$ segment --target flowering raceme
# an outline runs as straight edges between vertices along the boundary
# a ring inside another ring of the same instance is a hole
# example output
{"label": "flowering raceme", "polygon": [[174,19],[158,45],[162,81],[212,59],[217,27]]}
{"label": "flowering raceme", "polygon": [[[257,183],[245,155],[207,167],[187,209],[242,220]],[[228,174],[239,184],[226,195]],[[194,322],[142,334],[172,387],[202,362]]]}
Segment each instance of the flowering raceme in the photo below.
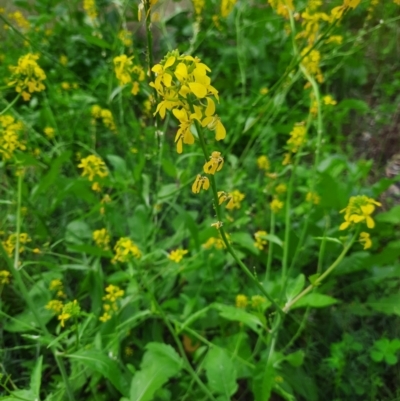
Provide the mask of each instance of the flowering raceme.
{"label": "flowering raceme", "polygon": [[25,101],[30,99],[32,93],[42,91],[46,88],[42,82],[47,78],[44,72],[37,63],[39,55],[29,53],[20,57],[18,61],[18,65],[9,67],[12,74],[7,86],[15,86],[16,93],[20,93]]}
{"label": "flowering raceme", "polygon": [[375,200],[364,195],[359,195],[351,197],[348,204],[346,208],[341,211],[341,213],[345,213],[344,217],[345,221],[340,225],[339,230],[344,230],[355,224],[365,223],[369,229],[375,228],[375,223],[371,216],[375,209],[375,206],[381,206],[381,203],[376,201]]}
{"label": "flowering raceme", "polygon": [[203,126],[215,131],[215,136],[216,140],[220,140],[224,139],[226,135],[226,131],[217,114],[215,114],[215,104],[213,98],[219,101],[218,92],[211,84],[211,80],[207,74],[210,70],[208,66],[200,62],[200,59],[189,56],[182,55],[176,50],[168,53],[164,59],[153,67],[152,70],[156,75],[155,81],[150,83],[150,86],[154,87],[161,99],[157,106],[155,114],[159,114],[164,119],[167,110],[171,110],[179,122],[179,128],[175,138],[178,153],[183,153],[183,144],[192,145],[196,140],[191,132],[191,127],[196,119]]}
{"label": "flowering raceme", "polygon": [[0,154],[3,160],[11,159],[16,150],[25,150],[26,146],[19,140],[19,132],[23,129],[23,125],[21,122],[17,122],[12,116],[8,115],[2,115],[0,118]]}
{"label": "flowering raceme", "polygon": [[131,92],[133,95],[137,95],[139,91],[139,82],[145,80],[145,74],[143,68],[137,65],[133,65],[133,56],[128,58],[124,53],[123,55],[115,57],[113,61],[114,63],[114,71],[120,85],[123,86],[132,83],[132,87]]}
{"label": "flowering raceme", "polygon": [[94,181],[96,177],[103,178],[108,176],[108,171],[104,162],[100,157],[94,155],[90,155],[87,157],[81,159],[81,163],[77,166],[83,169],[82,176],[88,176],[89,181]]}
{"label": "flowering raceme", "polygon": [[123,263],[128,261],[132,257],[137,258],[137,259],[141,257],[141,253],[139,249],[133,242],[130,238],[126,237],[121,237],[117,242],[114,248],[115,252],[115,256],[112,260],[112,263],[121,262]]}
{"label": "flowering raceme", "polygon": [[305,143],[306,139],[306,128],[303,123],[299,123],[295,125],[290,133],[291,137],[290,138],[287,142],[292,153],[297,153],[301,146]]}

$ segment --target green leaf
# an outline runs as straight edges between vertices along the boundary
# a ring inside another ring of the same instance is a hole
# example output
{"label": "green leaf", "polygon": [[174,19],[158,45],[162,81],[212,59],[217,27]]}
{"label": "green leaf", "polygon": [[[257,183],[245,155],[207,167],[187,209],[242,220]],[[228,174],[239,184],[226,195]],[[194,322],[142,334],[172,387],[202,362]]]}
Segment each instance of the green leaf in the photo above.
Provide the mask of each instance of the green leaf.
{"label": "green leaf", "polygon": [[261,236],[262,239],[266,239],[266,240],[278,245],[278,246],[283,247],[283,242],[280,238],[275,235],[271,234],[268,234],[264,236]]}
{"label": "green leaf", "polygon": [[329,306],[339,302],[338,300],[330,296],[323,294],[314,293],[312,294],[307,294],[296,303],[293,305],[291,309],[293,309],[303,307],[308,307],[308,306],[316,308],[321,308]]}
{"label": "green leaf", "polygon": [[96,36],[88,35],[84,35],[85,40],[89,43],[97,46],[103,48],[108,49],[112,49],[112,47],[109,43],[102,39]]}
{"label": "green leaf", "polygon": [[159,191],[157,195],[157,199],[165,199],[170,197],[177,193],[180,189],[180,187],[175,184],[167,184],[163,186],[162,186]]}
{"label": "green leaf", "polygon": [[146,345],[147,350],[144,356],[141,366],[141,370],[136,373],[131,382],[130,395],[129,401],[149,401],[153,399],[154,393],[164,385],[168,380],[170,378],[176,375],[182,367],[183,361],[176,352],[170,345],[159,343],[150,343]]}
{"label": "green leaf", "polygon": [[305,278],[304,274],[300,274],[296,279],[289,279],[288,284],[286,290],[286,296],[288,301],[292,300],[293,299],[300,293],[304,286],[305,282]]}
{"label": "green leaf", "polygon": [[320,273],[315,273],[317,274],[310,275],[308,278],[308,279],[313,286],[316,286],[321,284],[316,284],[317,279],[320,277]]}
{"label": "green leaf", "polygon": [[369,301],[365,304],[376,311],[383,313],[387,315],[395,315],[400,316],[400,294],[394,294],[390,296],[376,300]]}
{"label": "green leaf", "polygon": [[305,354],[304,351],[300,350],[290,354],[285,357],[286,361],[288,361],[292,366],[297,367],[302,365],[304,361]]}
{"label": "green leaf", "polygon": [[206,373],[209,388],[213,392],[222,396],[220,399],[226,401],[230,401],[233,394],[237,391],[238,387],[236,380],[236,371],[233,363],[226,350],[219,347],[213,347],[208,352],[204,362],[204,366]]}
{"label": "green leaf", "polygon": [[107,356],[101,351],[97,350],[82,350],[72,354],[66,355],[66,357],[77,360],[78,361],[90,369],[101,374],[110,381],[119,392],[123,395],[127,396],[128,383],[126,378],[119,366],[117,362],[111,359]]}
{"label": "green leaf", "polygon": [[232,242],[245,249],[249,251],[253,254],[256,254],[256,249],[254,245],[254,241],[255,242],[253,238],[249,233],[245,232],[237,232],[232,234],[230,238],[231,238]]}
{"label": "green leaf", "polygon": [[68,242],[78,244],[84,244],[85,241],[92,238],[92,232],[88,224],[82,221],[75,220],[69,223],[66,228],[65,239]]}
{"label": "green leaf", "polygon": [[115,171],[121,175],[125,175],[127,174],[127,170],[126,161],[122,158],[120,156],[114,155],[107,155],[106,157],[109,162],[112,166]]}
{"label": "green leaf", "polygon": [[30,381],[30,388],[36,399],[39,399],[40,395],[41,380],[42,374],[42,369],[43,355],[41,355],[38,359],[32,372],[32,375]]}
{"label": "green leaf", "polygon": [[262,327],[262,323],[260,319],[256,316],[247,312],[242,309],[231,306],[220,304],[215,302],[212,306],[220,312],[220,316],[228,320],[240,322],[247,326],[257,333],[259,332],[259,328]]}
{"label": "green leaf", "polygon": [[89,255],[101,257],[112,257],[112,253],[110,251],[106,251],[97,247],[89,245],[69,245],[68,248],[69,250],[87,254]]}
{"label": "green leaf", "polygon": [[312,237],[316,240],[321,240],[321,241],[323,240],[327,242],[337,243],[343,246],[343,244],[339,239],[332,237]]}

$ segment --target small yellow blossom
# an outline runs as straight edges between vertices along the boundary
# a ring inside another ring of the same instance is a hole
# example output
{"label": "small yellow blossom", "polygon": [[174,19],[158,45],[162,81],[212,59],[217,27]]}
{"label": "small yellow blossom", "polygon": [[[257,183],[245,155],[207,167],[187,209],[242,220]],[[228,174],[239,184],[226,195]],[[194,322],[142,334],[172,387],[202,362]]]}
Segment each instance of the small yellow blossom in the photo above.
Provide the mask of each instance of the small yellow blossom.
{"label": "small yellow blossom", "polygon": [[270,207],[272,212],[274,213],[278,213],[283,207],[284,206],[283,202],[279,200],[276,198],[274,198],[270,203]]}
{"label": "small yellow blossom", "polygon": [[256,309],[260,307],[260,306],[266,302],[266,300],[263,296],[257,295],[255,295],[251,297],[251,304],[252,308]]}
{"label": "small yellow blossom", "polygon": [[89,155],[89,156],[80,160],[81,162],[78,167],[83,169],[82,176],[88,176],[89,181],[93,181],[96,177],[103,178],[108,175],[108,171],[104,162],[100,157],[93,155]]}
{"label": "small yellow blossom", "polygon": [[54,138],[55,131],[54,128],[50,127],[45,127],[44,130],[45,135],[50,139]]}
{"label": "small yellow blossom", "polygon": [[311,46],[302,49],[301,56],[305,56],[304,57],[301,63],[308,72],[308,73],[312,75],[316,78],[319,83],[322,83],[324,80],[321,69],[320,70],[321,55],[319,51],[315,49],[311,50]]}
{"label": "small yellow blossom", "polygon": [[133,43],[132,38],[132,33],[126,30],[120,30],[118,34],[118,39],[127,47],[131,47]]}
{"label": "small yellow blossom", "polygon": [[237,308],[246,308],[246,307],[248,304],[248,298],[247,296],[242,294],[238,294],[235,299],[235,303]]}
{"label": "small yellow blossom", "polygon": [[178,249],[176,250],[174,250],[169,253],[168,258],[172,261],[179,263],[188,252],[188,250]]}
{"label": "small yellow blossom", "polygon": [[289,146],[291,152],[293,153],[297,153],[298,151],[305,142],[306,140],[306,128],[303,123],[299,123],[295,125],[290,133],[290,137],[287,143]]}
{"label": "small yellow blossom", "polygon": [[96,245],[102,249],[107,250],[109,249],[110,237],[110,236],[106,228],[102,228],[104,229],[95,230],[92,235],[94,242],[95,240]]}
{"label": "small yellow blossom", "polygon": [[203,168],[205,173],[214,175],[216,172],[221,170],[223,166],[225,160],[221,157],[221,153],[216,151],[213,151],[210,157],[210,161],[206,162]]}
{"label": "small yellow blossom", "polygon": [[68,59],[66,55],[62,54],[59,58],[60,65],[61,63],[64,67],[65,66],[68,64]]}
{"label": "small yellow blossom", "polygon": [[241,201],[245,198],[245,194],[244,194],[237,190],[235,190],[231,192],[233,193],[225,193],[224,191],[220,191],[218,192],[218,196],[219,204],[221,204],[227,200],[227,204],[226,208],[230,210],[237,209],[239,209],[241,205]]}
{"label": "small yellow blossom", "polygon": [[12,74],[7,86],[15,86],[16,93],[20,93],[25,101],[30,99],[32,93],[42,91],[46,88],[42,82],[47,78],[44,72],[37,63],[40,55],[29,53],[19,58],[17,66],[11,66],[9,67]]}
{"label": "small yellow blossom", "polygon": [[61,310],[62,312],[63,306],[64,306],[62,301],[58,300],[51,300],[46,304],[45,309],[50,310],[55,314],[60,314]]}
{"label": "small yellow blossom", "polygon": [[192,186],[192,192],[194,193],[198,193],[202,190],[200,189],[207,190],[208,190],[210,185],[208,177],[198,174]]}
{"label": "small yellow blossom", "polygon": [[214,247],[217,249],[222,249],[226,248],[226,246],[224,242],[221,238],[211,237],[201,246],[205,249],[209,249],[213,247]]}
{"label": "small yellow blossom", "polygon": [[325,42],[325,43],[329,44],[330,43],[338,45],[341,45],[343,41],[343,36],[339,35],[332,35],[330,36],[329,36]]}
{"label": "small yellow blossom", "polygon": [[287,188],[286,184],[280,183],[282,184],[277,185],[275,188],[275,192],[278,194],[285,194],[283,193],[287,192]]}
{"label": "small yellow blossom", "polygon": [[112,131],[114,132],[116,131],[116,127],[113,116],[110,110],[106,109],[102,109],[100,114],[104,125]]}
{"label": "small yellow blossom", "polygon": [[287,19],[289,18],[289,11],[294,11],[294,9],[293,0],[268,0],[268,2],[272,8],[276,11],[277,14]]}
{"label": "small yellow blossom", "polygon": [[254,246],[258,248],[259,250],[263,250],[267,244],[269,242],[265,239],[264,239],[267,234],[267,232],[262,230],[260,231],[258,231],[254,234],[255,240]]}
{"label": "small yellow blossom", "polygon": [[325,105],[332,105],[332,106],[337,104],[337,101],[333,99],[334,98],[330,95],[327,95],[323,97],[323,101]]}
{"label": "small yellow blossom", "polygon": [[237,1],[238,0],[221,0],[221,7],[220,11],[221,15],[222,18],[226,18],[232,11]]}
{"label": "small yellow blossom", "polygon": [[306,201],[312,203],[316,205],[320,203],[320,197],[317,193],[313,192],[308,192],[306,195]]}
{"label": "small yellow blossom", "polygon": [[139,249],[133,242],[130,238],[126,237],[121,237],[117,242],[114,248],[115,252],[115,256],[112,260],[112,263],[121,262],[123,263],[129,260],[130,257],[134,257],[138,259],[141,257],[141,253]]}
{"label": "small yellow blossom", "polygon": [[62,289],[63,287],[62,281],[59,279],[54,279],[50,282],[49,289],[51,291],[58,291]]}
{"label": "small yellow blossom", "polygon": [[111,284],[107,286],[105,290],[107,294],[102,298],[102,299],[111,303],[113,303],[117,301],[118,299],[123,297],[124,295],[124,290],[121,289],[117,286]]}
{"label": "small yellow blossom", "polygon": [[76,299],[75,301],[69,302],[63,306],[62,310],[58,317],[58,321],[59,319],[62,327],[66,326],[65,325],[65,321],[71,318],[71,317],[75,317],[79,316],[81,309]]}
{"label": "small yellow blossom", "polygon": [[[7,239],[7,240],[2,242],[2,244],[7,253],[9,257],[13,257],[12,256],[16,247],[17,238],[17,234],[11,234]],[[21,233],[19,236],[19,253],[23,253],[25,249],[23,245],[31,241],[30,237],[25,233]]]}
{"label": "small yellow blossom", "polygon": [[93,20],[97,18],[96,3],[96,1],[94,0],[83,0],[83,8],[90,19]]}
{"label": "small yellow blossom", "polygon": [[8,18],[12,21],[15,22],[18,27],[24,30],[29,30],[30,26],[30,24],[29,22],[20,11],[17,10],[17,11],[8,14]]}
{"label": "small yellow blossom", "polygon": [[371,248],[372,246],[372,241],[370,237],[370,234],[366,232],[361,232],[359,238],[359,242],[363,245],[363,249],[365,250]]}
{"label": "small yellow blossom", "polygon": [[345,213],[344,217],[345,221],[340,225],[339,230],[344,230],[354,224],[365,222],[368,228],[371,229],[375,227],[375,223],[371,216],[375,209],[375,206],[381,206],[381,203],[376,201],[375,200],[364,195],[359,195],[351,197],[348,204],[346,208],[341,211],[341,213]]}
{"label": "small yellow blossom", "polygon": [[13,155],[16,150],[25,150],[26,148],[25,144],[19,139],[20,133],[24,127],[22,123],[15,120],[15,118],[9,115],[0,115],[0,154],[3,160],[11,159]]}
{"label": "small yellow blossom", "polygon": [[291,153],[287,152],[289,153],[285,153],[284,156],[282,163],[283,167],[284,166],[291,164]]}
{"label": "small yellow blossom", "polygon": [[5,270],[1,270],[0,273],[0,285],[8,284],[10,283],[10,279],[11,273],[9,271]]}
{"label": "small yellow blossom", "polygon": [[269,89],[265,87],[263,87],[260,89],[260,93],[261,95],[265,95],[269,93]]}
{"label": "small yellow blossom", "polygon": [[268,171],[270,168],[270,162],[267,156],[263,155],[262,155],[257,158],[257,165],[260,170],[263,170]]}

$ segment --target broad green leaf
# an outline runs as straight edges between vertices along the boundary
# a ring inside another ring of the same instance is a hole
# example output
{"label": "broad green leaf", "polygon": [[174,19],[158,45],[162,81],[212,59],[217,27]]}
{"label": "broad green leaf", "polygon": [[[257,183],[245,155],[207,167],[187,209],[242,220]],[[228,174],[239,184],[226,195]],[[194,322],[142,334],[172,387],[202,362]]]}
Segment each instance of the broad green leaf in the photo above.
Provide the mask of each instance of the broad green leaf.
{"label": "broad green leaf", "polygon": [[122,175],[126,175],[127,171],[126,161],[122,158],[120,156],[114,155],[107,155],[106,157],[109,162],[112,166],[115,171],[116,172]]}
{"label": "broad green leaf", "polygon": [[132,380],[130,390],[130,401],[149,401],[153,399],[155,392],[163,386],[168,380],[179,372],[183,365],[183,361],[173,348],[169,345],[161,343],[149,343],[146,347],[148,351],[145,352],[141,366],[141,370],[136,373]]}
{"label": "broad green leaf", "polygon": [[399,224],[400,222],[400,205],[397,205],[387,212],[381,213],[379,214],[375,217],[376,221],[386,223],[395,224]]}
{"label": "broad green leaf", "polygon": [[76,244],[84,244],[88,240],[92,238],[92,232],[88,224],[83,221],[76,220],[69,223],[66,228],[65,239],[68,242]]}
{"label": "broad green leaf", "polygon": [[84,35],[84,37],[88,43],[92,44],[99,47],[107,49],[111,49],[112,47],[109,43],[102,39],[97,36],[89,35]]}
{"label": "broad green leaf", "polygon": [[43,355],[41,355],[36,362],[34,369],[33,369],[30,381],[30,388],[32,392],[39,401],[41,383]]}
{"label": "broad green leaf", "polygon": [[304,351],[300,350],[290,354],[285,357],[286,361],[288,361],[292,366],[297,367],[302,365],[304,361],[305,354]]}
{"label": "broad green leaf", "polygon": [[280,238],[275,235],[271,234],[268,234],[264,236],[261,236],[262,239],[266,239],[266,240],[278,245],[278,246],[283,247],[283,242]]}
{"label": "broad green leaf", "polygon": [[229,237],[231,238],[232,242],[256,255],[256,249],[254,245],[254,241],[255,242],[253,238],[249,233],[245,232],[236,232],[238,233],[234,233]]}
{"label": "broad green leaf", "polygon": [[231,306],[221,304],[217,303],[213,303],[213,307],[219,311],[220,316],[228,320],[240,322],[249,327],[253,330],[258,333],[260,328],[262,324],[261,320],[256,316],[247,312],[242,309]]}
{"label": "broad green leaf", "polygon": [[162,186],[159,191],[157,195],[157,199],[165,199],[170,197],[176,194],[180,189],[180,187],[175,184],[167,184],[163,186]]}
{"label": "broad green leaf", "polygon": [[391,296],[375,300],[369,301],[365,304],[376,311],[383,313],[387,315],[395,315],[400,316],[400,294],[393,294]]}
{"label": "broad green leaf", "polygon": [[290,279],[288,280],[288,284],[286,290],[286,296],[288,301],[289,301],[293,299],[300,293],[304,286],[305,282],[305,278],[304,274],[300,274],[296,279]]}
{"label": "broad green leaf", "polygon": [[235,367],[227,351],[219,347],[213,347],[208,352],[204,362],[204,366],[206,373],[209,388],[213,392],[222,396],[220,400],[230,401],[232,396],[237,390],[238,386],[236,380],[237,376]]}
{"label": "broad green leaf", "polygon": [[90,369],[101,374],[110,381],[119,392],[123,395],[128,395],[128,384],[127,379],[121,370],[117,362],[111,359],[107,356],[101,351],[97,350],[82,350],[72,354],[66,355],[66,357],[77,360],[78,361]]}
{"label": "broad green leaf", "polygon": [[329,306],[339,302],[338,300],[330,296],[323,294],[314,293],[312,294],[307,294],[296,303],[293,305],[291,309],[293,309],[303,307],[308,307],[308,306],[316,308],[321,308]]}
{"label": "broad green leaf", "polygon": [[[320,273],[315,273],[317,274],[310,275],[308,278],[308,279],[312,285],[317,286],[316,283],[317,279],[320,277]],[[319,283],[318,285],[320,285]]]}

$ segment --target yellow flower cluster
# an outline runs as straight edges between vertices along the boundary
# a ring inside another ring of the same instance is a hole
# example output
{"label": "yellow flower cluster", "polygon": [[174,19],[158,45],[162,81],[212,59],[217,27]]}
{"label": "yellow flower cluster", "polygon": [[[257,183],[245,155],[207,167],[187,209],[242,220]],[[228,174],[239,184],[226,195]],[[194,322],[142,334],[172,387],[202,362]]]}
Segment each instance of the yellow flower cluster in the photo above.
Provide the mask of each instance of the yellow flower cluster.
{"label": "yellow flower cluster", "polygon": [[262,155],[257,158],[257,165],[260,170],[263,170],[268,171],[270,168],[270,162],[267,156],[263,155]]}
{"label": "yellow flower cluster", "polygon": [[267,244],[268,242],[265,238],[265,237],[267,234],[267,232],[262,230],[260,231],[258,231],[254,233],[255,241],[254,246],[260,250],[263,250]]}
{"label": "yellow flower cluster", "polygon": [[141,257],[141,253],[139,249],[133,242],[130,238],[126,237],[121,237],[117,242],[114,248],[115,254],[112,260],[112,263],[122,262],[123,263],[127,261],[132,257],[139,258]]}
{"label": "yellow flower cluster", "polygon": [[211,237],[201,246],[205,249],[210,249],[213,247],[220,250],[226,248],[226,246],[224,242],[221,238]]}
{"label": "yellow flower cluster", "polygon": [[44,130],[45,135],[50,139],[54,138],[55,131],[54,128],[50,127],[45,127]]}
{"label": "yellow flower cluster", "polygon": [[278,198],[274,198],[270,203],[270,207],[272,212],[276,214],[277,213],[282,209],[284,205],[282,201],[281,202]]}
{"label": "yellow flower cluster", "polygon": [[95,230],[92,235],[93,239],[97,246],[104,250],[109,250],[110,236],[106,228],[102,228],[104,229]]}
{"label": "yellow flower cluster", "polygon": [[177,263],[179,263],[188,252],[188,250],[181,249],[177,249],[170,252],[168,256],[168,259]]}
{"label": "yellow flower cluster", "polygon": [[371,248],[372,246],[372,241],[370,237],[370,234],[366,232],[361,232],[359,238],[359,242],[363,245],[363,249],[365,250]]}
{"label": "yellow flower cluster", "polygon": [[345,221],[340,225],[339,229],[344,230],[355,224],[361,223],[365,223],[369,229],[375,228],[375,222],[371,216],[375,209],[375,206],[381,206],[381,203],[376,201],[375,200],[364,195],[359,195],[351,197],[348,204],[346,208],[341,211],[341,213],[345,213],[344,217]]}
{"label": "yellow flower cluster", "polygon": [[94,119],[102,119],[104,125],[112,131],[114,132],[116,131],[116,127],[113,116],[110,110],[106,109],[102,109],[101,107],[97,105],[93,105],[91,109],[91,113]]}
{"label": "yellow flower cluster", "polygon": [[313,192],[308,192],[306,195],[306,201],[314,204],[315,205],[319,204],[321,199],[319,195],[317,193]]}
{"label": "yellow flower cluster", "polygon": [[239,209],[241,205],[241,201],[245,198],[245,194],[244,194],[237,190],[235,190],[230,193],[227,193],[223,191],[219,191],[218,194],[218,198],[220,206],[223,202],[227,202],[226,208],[230,210],[237,209]]}
{"label": "yellow flower cluster", "polygon": [[[20,28],[24,30],[29,30],[30,26],[30,24],[29,22],[20,11],[16,11],[8,14],[8,18],[13,22]],[[7,28],[6,29],[9,27],[6,25]]]}
{"label": "yellow flower cluster", "polygon": [[278,184],[275,188],[275,193],[279,195],[281,195],[287,192],[287,185],[283,183]]}
{"label": "yellow flower cluster", "polygon": [[150,86],[154,87],[158,93],[161,99],[157,106],[155,114],[159,114],[164,119],[167,110],[172,110],[173,114],[178,120],[180,124],[175,139],[178,154],[183,152],[183,144],[193,144],[195,139],[191,131],[191,127],[196,119],[202,127],[205,127],[216,132],[216,140],[221,140],[225,138],[226,132],[224,127],[217,114],[215,114],[215,104],[211,96],[218,100],[218,92],[211,84],[211,80],[207,74],[210,70],[208,66],[200,62],[200,59],[189,56],[182,55],[176,50],[169,53],[160,63],[155,65],[152,70],[156,75],[155,81],[150,83]]}
{"label": "yellow flower cluster", "polygon": [[100,321],[105,322],[111,319],[113,313],[115,313],[118,309],[117,300],[124,296],[124,291],[117,286],[111,284],[105,288],[107,294],[102,298],[105,302],[104,301],[103,307],[104,313],[99,319]]}
{"label": "yellow flower cluster", "polygon": [[246,308],[246,307],[248,304],[248,298],[246,295],[242,294],[238,294],[235,299],[235,303],[237,308]]}
{"label": "yellow flower cluster", "polygon": [[0,285],[8,284],[10,283],[10,279],[11,273],[9,271],[5,270],[1,270],[0,273]]}
{"label": "yellow flower cluster", "polygon": [[100,157],[93,155],[89,155],[89,156],[80,160],[78,167],[83,169],[81,176],[88,176],[89,181],[95,181],[92,186],[92,190],[99,191],[100,189],[100,185],[97,180],[108,176],[108,171],[106,166],[104,162]]}
{"label": "yellow flower cluster", "polygon": [[93,20],[97,18],[97,15],[96,4],[95,0],[83,0],[83,8],[90,19]]}
{"label": "yellow flower cluster", "polygon": [[56,293],[56,297],[61,298],[66,298],[66,294],[65,294],[63,285],[61,280],[59,279],[55,279],[50,282],[49,289],[51,291],[55,291]]}
{"label": "yellow flower cluster", "polygon": [[315,49],[310,50],[312,46],[307,46],[301,51],[301,56],[304,56],[301,63],[310,75],[314,76],[319,83],[322,83],[324,80],[322,72],[320,68],[321,55],[319,51]]}
{"label": "yellow flower cluster", "polygon": [[79,305],[77,300],[73,300],[75,301],[69,302],[63,306],[62,310],[58,317],[58,321],[59,319],[62,327],[66,326],[65,325],[65,321],[71,318],[72,317],[78,317],[80,313],[81,309]]}
{"label": "yellow flower cluster", "polygon": [[299,124],[295,124],[295,125],[290,133],[290,137],[287,143],[291,152],[293,153],[297,153],[298,151],[305,142],[306,140],[306,128],[304,124],[305,123],[297,123]]}
{"label": "yellow flower cluster", "polygon": [[123,55],[115,57],[113,61],[114,63],[114,71],[120,85],[123,86],[132,83],[131,93],[136,96],[139,92],[139,82],[145,80],[145,73],[142,67],[138,65],[133,65],[133,56],[128,58],[124,53]]}
{"label": "yellow flower cluster", "polygon": [[294,11],[294,9],[293,0],[268,0],[268,2],[272,8],[276,11],[277,14],[287,19],[289,18],[289,11]]}
{"label": "yellow flower cluster", "polygon": [[16,150],[25,150],[26,146],[19,139],[19,133],[24,127],[22,123],[15,120],[13,116],[7,115],[2,115],[0,118],[0,154],[3,160],[11,159]]}
{"label": "yellow flower cluster", "polygon": [[[13,254],[16,246],[17,239],[17,235],[15,234],[11,234],[7,239],[6,241],[2,241],[2,244],[9,257],[12,257]],[[31,240],[27,233],[20,233],[19,236],[19,253],[22,253],[25,249],[23,245],[31,241]]]}
{"label": "yellow flower cluster", "polygon": [[194,10],[196,15],[199,16],[201,15],[203,10],[205,6],[205,0],[192,0]]}
{"label": "yellow flower cluster", "polygon": [[221,0],[221,4],[220,13],[222,18],[226,18],[232,11],[237,1],[238,0]]}
{"label": "yellow flower cluster", "polygon": [[132,34],[130,31],[126,30],[123,29],[118,32],[118,39],[122,42],[125,47],[131,47],[133,44],[132,38]]}
{"label": "yellow flower cluster", "polygon": [[64,306],[62,301],[58,300],[51,300],[46,304],[45,309],[52,311],[54,314],[58,315],[62,311],[63,307]]}
{"label": "yellow flower cluster", "polygon": [[15,86],[16,93],[20,93],[25,101],[30,99],[32,93],[42,91],[46,88],[42,82],[47,78],[44,72],[40,67],[37,62],[39,55],[29,53],[20,57],[18,61],[18,65],[9,67],[12,74],[8,83],[8,86]]}

